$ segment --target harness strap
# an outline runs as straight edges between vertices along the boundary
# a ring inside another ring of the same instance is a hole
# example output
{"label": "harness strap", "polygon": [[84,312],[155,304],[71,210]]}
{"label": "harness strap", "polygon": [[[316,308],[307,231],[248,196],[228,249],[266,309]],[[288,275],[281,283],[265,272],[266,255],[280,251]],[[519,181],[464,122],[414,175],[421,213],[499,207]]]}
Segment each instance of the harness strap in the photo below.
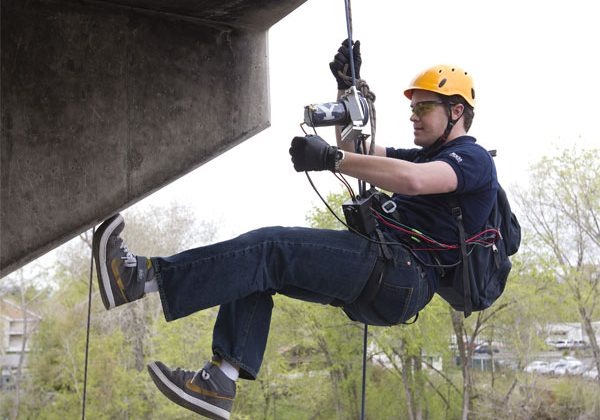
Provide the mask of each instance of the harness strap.
{"label": "harness strap", "polygon": [[385,239],[380,229],[376,228],[375,231],[376,232],[380,247],[380,256],[378,256],[370,276],[358,300],[362,303],[366,304],[370,304],[375,298],[380,289],[383,277],[383,273],[387,262],[392,261],[392,254],[388,246],[385,242]]}
{"label": "harness strap", "polygon": [[379,228],[376,228],[375,230],[379,242],[381,255],[382,255],[384,260],[391,261],[393,258],[392,254],[388,246],[385,242],[385,238]]}
{"label": "harness strap", "polygon": [[360,296],[357,300],[357,302],[368,304],[372,302],[376,296],[381,286],[386,261],[383,257],[378,257],[375,263],[374,267]]}
{"label": "harness strap", "polygon": [[466,237],[463,222],[463,217],[461,208],[457,206],[453,206],[452,211],[453,216],[456,218],[458,226],[461,253],[462,271],[464,302],[464,314],[467,318],[472,312],[471,290],[470,285],[469,276],[468,255],[466,245]]}

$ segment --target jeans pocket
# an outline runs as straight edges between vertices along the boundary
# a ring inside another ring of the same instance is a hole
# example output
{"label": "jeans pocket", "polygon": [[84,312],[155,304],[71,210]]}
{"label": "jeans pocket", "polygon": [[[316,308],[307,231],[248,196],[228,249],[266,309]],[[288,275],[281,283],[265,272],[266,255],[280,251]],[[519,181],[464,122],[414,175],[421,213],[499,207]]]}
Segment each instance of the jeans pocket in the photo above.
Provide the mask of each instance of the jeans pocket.
{"label": "jeans pocket", "polygon": [[383,321],[389,325],[394,325],[406,321],[416,314],[416,300],[419,298],[416,295],[419,290],[412,287],[402,286],[395,285],[384,281],[381,286],[379,291],[371,305],[373,312]]}
{"label": "jeans pocket", "polygon": [[421,267],[410,259],[405,263],[397,262],[387,265],[382,275],[380,285],[375,295],[368,298],[363,294],[356,301],[344,306],[344,311],[350,319],[376,326],[390,326],[408,321],[416,315],[419,310],[428,303],[432,296],[425,273]]}

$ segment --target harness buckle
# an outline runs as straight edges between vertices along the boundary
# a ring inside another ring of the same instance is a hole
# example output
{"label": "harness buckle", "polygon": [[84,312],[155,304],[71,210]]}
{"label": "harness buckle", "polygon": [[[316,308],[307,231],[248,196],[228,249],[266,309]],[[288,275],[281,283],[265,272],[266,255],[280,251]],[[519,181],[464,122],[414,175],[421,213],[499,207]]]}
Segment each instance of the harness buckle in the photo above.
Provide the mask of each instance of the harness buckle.
{"label": "harness buckle", "polygon": [[387,201],[382,204],[381,203],[381,208],[385,213],[390,214],[396,211],[397,207],[396,203],[392,200],[387,200]]}

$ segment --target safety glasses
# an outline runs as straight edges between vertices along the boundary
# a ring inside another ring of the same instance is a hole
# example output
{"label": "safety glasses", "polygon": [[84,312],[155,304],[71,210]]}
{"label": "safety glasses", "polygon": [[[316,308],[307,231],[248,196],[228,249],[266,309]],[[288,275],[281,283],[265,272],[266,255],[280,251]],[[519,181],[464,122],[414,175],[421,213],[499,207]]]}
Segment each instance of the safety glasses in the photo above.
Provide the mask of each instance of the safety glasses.
{"label": "safety glasses", "polygon": [[445,102],[439,101],[429,100],[431,101],[423,101],[415,103],[416,104],[411,104],[411,110],[414,115],[420,118],[432,111],[436,105],[443,105]]}

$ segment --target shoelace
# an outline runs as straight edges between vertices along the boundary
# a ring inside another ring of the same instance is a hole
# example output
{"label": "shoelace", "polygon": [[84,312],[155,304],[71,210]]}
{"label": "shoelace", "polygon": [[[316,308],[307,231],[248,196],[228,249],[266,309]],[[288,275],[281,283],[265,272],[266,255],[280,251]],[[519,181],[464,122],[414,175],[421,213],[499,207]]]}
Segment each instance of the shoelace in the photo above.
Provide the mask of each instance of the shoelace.
{"label": "shoelace", "polygon": [[185,370],[178,367],[174,370],[172,370],[172,375],[174,379],[178,382],[184,383],[191,377],[190,381],[195,382],[196,377],[200,376],[201,379],[205,381],[209,380],[211,376],[210,372],[205,369],[204,368],[198,371],[193,371]]}
{"label": "shoelace", "polygon": [[121,257],[121,258],[124,262],[125,267],[131,268],[135,268],[137,265],[137,260],[135,256],[130,252],[124,242],[125,241],[121,241],[120,249],[127,255]]}
{"label": "shoelace", "polygon": [[176,370],[172,370],[171,375],[175,383],[183,384],[187,382],[189,380],[193,381],[195,376],[196,376],[197,372],[190,371],[179,368],[174,369]]}

